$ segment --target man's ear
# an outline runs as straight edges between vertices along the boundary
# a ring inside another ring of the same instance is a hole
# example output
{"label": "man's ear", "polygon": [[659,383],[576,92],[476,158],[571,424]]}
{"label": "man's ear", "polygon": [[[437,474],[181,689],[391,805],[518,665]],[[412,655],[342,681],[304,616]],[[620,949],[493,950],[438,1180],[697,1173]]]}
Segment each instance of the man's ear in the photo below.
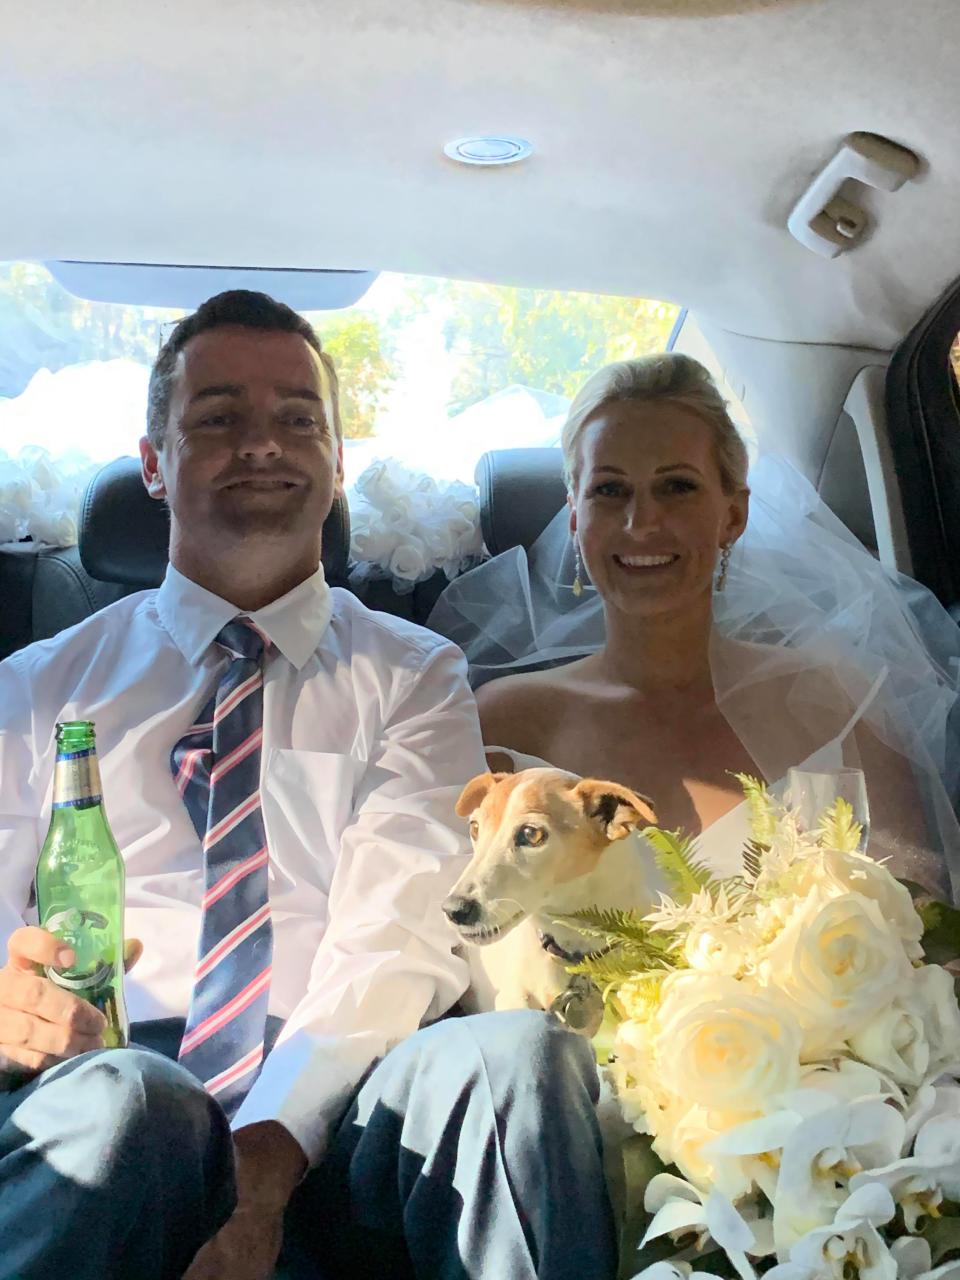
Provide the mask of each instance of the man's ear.
{"label": "man's ear", "polygon": [[573,788],[573,796],[586,816],[600,823],[607,839],[611,842],[625,837],[640,825],[655,825],[657,820],[651,801],[646,797],[618,784],[592,779],[584,779]]}
{"label": "man's ear", "polygon": [[167,497],[164,480],[161,473],[158,454],[148,437],[144,436],[140,441],[141,468],[143,481],[149,495],[158,500],[163,500]]}
{"label": "man's ear", "polygon": [[343,441],[339,440],[337,446],[337,464],[335,476],[334,495],[335,500],[344,496],[345,483],[343,455],[344,451]]}
{"label": "man's ear", "polygon": [[489,792],[501,781],[511,775],[504,773],[492,773],[488,772],[477,776],[466,784],[455,806],[455,813],[461,817],[466,817],[475,812]]}

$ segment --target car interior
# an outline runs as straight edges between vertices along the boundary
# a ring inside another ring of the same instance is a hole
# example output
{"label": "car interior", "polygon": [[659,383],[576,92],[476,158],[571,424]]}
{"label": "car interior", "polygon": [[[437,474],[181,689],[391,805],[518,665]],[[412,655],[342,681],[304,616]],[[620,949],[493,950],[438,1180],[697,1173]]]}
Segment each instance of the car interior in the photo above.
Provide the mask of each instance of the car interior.
{"label": "car interior", "polygon": [[[949,357],[960,326],[960,160],[952,124],[960,115],[955,59],[960,11],[946,0],[496,0],[416,0],[401,9],[378,0],[343,6],[250,3],[194,9],[180,0],[157,9],[107,3],[48,7],[42,25],[24,8],[5,4],[0,58],[5,196],[0,221],[0,260],[43,264],[77,298],[188,308],[220,288],[252,283],[299,307],[349,307],[382,271],[522,287],[661,299],[683,308],[670,343],[704,360],[743,409],[759,448],[781,452],[814,483],[831,508],[886,566],[914,575],[960,616],[958,388]],[[165,564],[166,512],[146,496],[130,456],[108,463],[88,485],[77,521],[78,546],[59,547],[28,538],[0,544],[0,658],[75,623],[124,594],[158,584]],[[486,450],[475,471],[485,553],[529,545],[565,500],[556,446]],[[347,500],[335,505],[323,538],[329,580],[355,588],[369,605],[424,622],[447,578],[438,569],[401,595],[390,581],[353,578]],[[143,423],[130,421],[130,455]]]}
{"label": "car interior", "polygon": [[[705,362],[737,409],[755,450],[782,454],[811,481],[830,508],[885,567],[916,577],[960,621],[960,360],[960,145],[960,7],[955,0],[469,0],[238,1],[142,5],[106,0],[28,6],[0,0],[0,264],[38,264],[76,300],[185,312],[225,287],[259,288],[303,311],[345,314],[389,273],[567,295],[654,299],[680,310],[668,344]],[[25,534],[0,542],[0,660],[162,580],[167,558],[168,512],[145,493],[136,452],[144,415],[131,412],[126,455],[104,460],[85,488],[67,546]],[[474,476],[484,556],[532,544],[566,500],[557,430],[553,436],[480,449]],[[449,576],[436,566],[400,591],[389,574],[358,574],[349,496],[337,500],[323,532],[326,577],[376,608],[425,624]],[[46,316],[31,316],[32,332],[51,336],[32,366],[42,376],[56,344]],[[0,376],[14,350],[0,296]],[[0,387],[0,481],[5,454],[4,412],[19,392]],[[422,422],[412,410],[403,430],[415,438]]]}

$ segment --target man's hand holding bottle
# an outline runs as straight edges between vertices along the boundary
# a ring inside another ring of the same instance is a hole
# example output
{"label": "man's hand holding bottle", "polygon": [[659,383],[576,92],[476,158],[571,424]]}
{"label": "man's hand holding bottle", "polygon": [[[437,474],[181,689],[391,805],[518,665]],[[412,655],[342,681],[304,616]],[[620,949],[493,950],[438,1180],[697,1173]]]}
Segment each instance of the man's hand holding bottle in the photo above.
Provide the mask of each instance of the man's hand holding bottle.
{"label": "man's hand holding bottle", "polygon": [[[53,934],[37,926],[25,926],[16,930],[9,938],[7,964],[0,969],[0,1073],[20,1078],[33,1075],[69,1058],[104,1047],[103,1033],[108,1021],[101,1012],[85,1000],[65,990],[43,975],[47,968],[68,969],[75,961],[75,953]],[[142,952],[142,943],[131,938],[124,946],[124,969],[129,971]]]}

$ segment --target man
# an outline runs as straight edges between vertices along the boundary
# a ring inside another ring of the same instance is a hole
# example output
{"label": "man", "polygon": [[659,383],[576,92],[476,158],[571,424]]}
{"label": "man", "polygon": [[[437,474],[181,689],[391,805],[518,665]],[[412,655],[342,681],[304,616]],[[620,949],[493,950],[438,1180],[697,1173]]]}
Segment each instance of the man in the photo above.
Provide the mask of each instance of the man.
{"label": "man", "polygon": [[[0,932],[8,953],[0,977],[0,1063],[8,1072],[0,1103],[0,1277],[269,1280],[283,1244],[287,1274],[333,1276],[601,1277],[613,1272],[612,1236],[592,1107],[597,1085],[587,1046],[540,1013],[440,1020],[466,985],[440,905],[463,864],[463,835],[450,824],[459,785],[485,767],[477,720],[459,651],[424,630],[366,610],[347,592],[327,588],[320,564],[321,529],[344,480],[335,370],[306,321],[263,295],[235,291],[210,300],[176,327],[153,368],[141,467],[148,492],[171,508],[170,566],[161,589],[128,597],[52,640],[31,646],[0,665]],[[95,720],[108,818],[126,860],[129,961],[143,954],[126,984],[137,1049],[103,1051],[101,1014],[42,975],[74,959],[50,933],[26,924],[32,877],[49,812],[57,720]]]}

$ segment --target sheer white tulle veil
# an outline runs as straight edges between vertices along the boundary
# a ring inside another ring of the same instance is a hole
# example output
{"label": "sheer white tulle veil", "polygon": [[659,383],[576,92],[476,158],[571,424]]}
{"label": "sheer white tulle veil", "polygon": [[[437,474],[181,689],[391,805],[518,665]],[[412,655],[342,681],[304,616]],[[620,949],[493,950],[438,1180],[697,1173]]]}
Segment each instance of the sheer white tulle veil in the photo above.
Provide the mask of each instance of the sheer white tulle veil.
{"label": "sheer white tulle veil", "polygon": [[[711,662],[718,707],[767,779],[777,780],[819,745],[833,747],[832,759],[858,768],[865,735],[909,760],[923,811],[897,824],[915,833],[916,844],[944,852],[955,896],[960,896],[960,831],[954,811],[960,768],[957,701],[960,690],[960,629],[929,591],[909,579],[885,570],[822,502],[811,484],[783,459],[767,455],[750,469],[751,505],[747,531],[733,550],[724,591],[715,593]],[[573,594],[574,560],[566,509],[559,513],[528,552],[515,547],[451,582],[437,603],[427,625],[458,643],[467,657],[474,689],[497,676],[558,664],[597,650],[605,641],[602,602],[589,586],[579,598]],[[787,714],[770,714],[771,705],[783,708]]]}

